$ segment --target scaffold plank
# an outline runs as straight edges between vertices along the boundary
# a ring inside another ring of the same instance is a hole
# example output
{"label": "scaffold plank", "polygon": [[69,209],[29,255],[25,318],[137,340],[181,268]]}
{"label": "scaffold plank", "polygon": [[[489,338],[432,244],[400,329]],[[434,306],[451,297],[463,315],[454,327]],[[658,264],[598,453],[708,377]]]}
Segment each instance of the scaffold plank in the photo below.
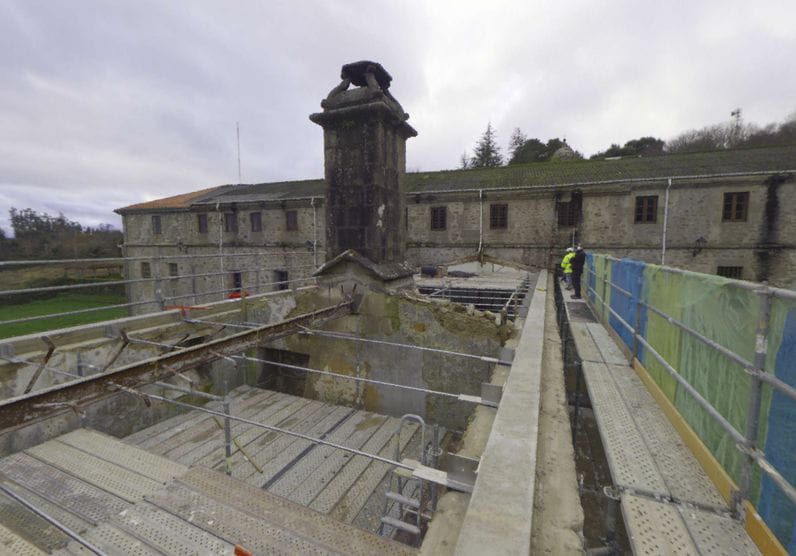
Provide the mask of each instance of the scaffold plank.
{"label": "scaffold plank", "polygon": [[[138,446],[161,455],[172,446],[169,442],[193,428],[201,423],[207,423],[210,419],[209,415],[196,411],[188,412],[190,418],[177,424],[174,428],[161,431],[153,430],[154,435],[138,442]],[[253,388],[252,391],[230,399],[230,405],[231,411],[238,412],[253,403],[266,403],[273,393],[269,391],[259,391]],[[205,406],[220,411],[223,405],[219,402],[210,402]]]}
{"label": "scaffold plank", "polygon": [[[29,489],[21,485],[7,477],[0,479],[5,487],[37,508],[43,511],[75,532],[82,533],[89,529],[92,525],[92,523],[76,514],[67,507],[63,507],[43,497]],[[10,498],[6,499],[10,502]]]}
{"label": "scaffold plank", "polygon": [[645,555],[674,555],[693,556],[699,552],[675,505],[659,503],[650,499],[627,494],[622,494],[620,503],[624,519],[627,526],[629,540],[634,554]]}
{"label": "scaffold plank", "polygon": [[[372,460],[365,457],[356,455],[347,459],[342,468],[337,470],[334,476],[322,483],[322,488],[314,497],[310,505],[313,509],[326,513],[330,511],[362,473]],[[397,425],[397,419],[389,418],[371,438],[363,445],[362,450],[369,453],[380,454],[381,450],[390,440]]]}
{"label": "scaffold plank", "polygon": [[[266,485],[274,476],[306,449],[313,444],[309,441],[285,435],[279,435],[283,437],[278,444],[276,442],[268,451],[273,455],[262,466],[263,473],[253,472],[247,480],[259,487]],[[346,408],[340,407],[314,426],[307,434],[317,438],[325,434],[342,420],[348,418],[353,410]]]}
{"label": "scaffold plank", "polygon": [[[124,441],[129,444],[137,445],[147,441],[152,442],[152,440],[162,434],[166,437],[176,429],[182,426],[186,422],[197,417],[197,415],[189,410],[183,412],[158,422],[150,426],[124,437]],[[249,396],[256,394],[257,390],[247,385],[242,385],[229,392],[232,399],[246,399],[247,394]],[[219,408],[220,404],[213,402],[209,402],[206,407]]]}
{"label": "scaffold plank", "polygon": [[39,556],[48,554],[41,550],[0,523],[0,546],[5,554],[12,554],[16,556]]}
{"label": "scaffold plank", "polygon": [[[212,505],[222,503],[242,517],[247,519],[256,518],[254,530],[266,531],[270,529],[277,531],[282,543],[293,545],[299,540],[307,550],[321,550],[355,555],[385,554],[413,554],[415,550],[402,544],[379,537],[368,532],[336,521],[318,512],[256,488],[243,482],[206,469],[195,468],[179,480],[187,489],[203,495]],[[189,494],[183,491],[182,496]],[[259,549],[256,543],[254,549]]]}
{"label": "scaffold plank", "polygon": [[[366,468],[346,492],[336,503],[330,512],[330,516],[351,524],[372,498],[376,508],[381,508],[379,504],[383,502],[385,489],[380,491],[379,486],[393,466],[382,462],[370,460]],[[415,423],[407,423],[402,429],[399,439],[400,451],[403,456],[406,452],[416,453],[410,450],[411,441],[420,437],[416,434],[418,427]],[[381,449],[378,455],[385,457],[394,457],[394,443],[390,442]]]}
{"label": "scaffold plank", "polygon": [[147,502],[140,502],[132,507],[123,511],[114,518],[114,524],[129,534],[166,553],[178,555],[187,554],[231,554],[234,548],[232,544],[173,514]]}
{"label": "scaffold plank", "polygon": [[28,449],[25,452],[52,466],[60,469],[82,480],[130,502],[134,502],[141,499],[144,495],[155,491],[161,486],[160,482],[151,479],[141,474],[123,468],[81,451],[66,444],[53,440]]}
{"label": "scaffold plank", "polygon": [[86,453],[123,468],[138,473],[158,482],[166,482],[187,471],[187,467],[168,459],[127,444],[106,434],[87,429],[79,429],[65,435],[59,436],[56,440]]}
{"label": "scaffold plank", "polygon": [[[134,537],[128,533],[109,523],[104,523],[93,529],[86,534],[85,539],[110,556],[149,556],[154,555],[161,556],[165,553]],[[65,548],[55,552],[56,555],[84,556],[92,553],[76,541],[72,541]]]}
{"label": "scaffold plank", "polygon": [[[262,423],[291,429],[325,406],[322,402],[310,401],[297,410],[290,412],[286,417],[281,410],[279,414],[265,415],[258,415],[252,419]],[[237,446],[242,446],[248,456],[254,459],[252,454],[254,442],[271,432],[259,427],[244,424],[242,428],[233,433],[234,443],[232,449],[233,453],[230,466],[236,461],[240,460],[247,465],[252,466],[241,453]],[[216,446],[213,450],[194,464],[212,468],[218,467],[223,469],[225,461],[225,449],[221,446]]]}
{"label": "scaffold plank", "polygon": [[[305,505],[309,505],[323,488],[329,483],[355,455],[328,447],[323,447],[330,451],[320,465],[314,470],[299,484],[293,490],[288,496],[290,500]],[[376,452],[378,448],[372,452],[365,448],[367,444],[376,434],[380,433],[383,439],[389,438],[390,431],[388,417],[377,417],[364,420],[358,425],[356,432],[340,443],[344,445],[372,453]]]}
{"label": "scaffold plank", "polygon": [[634,488],[667,496],[671,495],[645,442],[611,377],[608,367],[603,363],[582,361],[582,368],[590,398],[613,479],[617,486]]}
{"label": "scaffold plank", "polygon": [[[279,456],[298,439],[287,435],[261,429],[261,434],[247,446],[247,453],[261,468],[269,461]],[[346,408],[326,404],[314,411],[305,415],[291,430],[313,436],[324,433],[328,428],[327,422],[336,422],[347,412]],[[232,476],[237,478],[246,479],[253,475],[259,475],[258,471],[240,454],[234,454],[232,464]],[[215,468],[222,469],[224,463],[218,463]]]}
{"label": "scaffold plank", "polygon": [[[223,419],[219,416],[216,420],[212,418],[210,432],[202,433],[195,438],[203,438],[188,451],[174,450],[167,455],[186,465],[196,465],[200,460],[218,449],[223,449],[224,443],[224,432],[218,425],[219,420],[223,425]],[[288,396],[284,396],[265,407],[257,406],[249,408],[239,413],[232,414],[266,424],[275,424],[309,403],[309,400]],[[233,421],[230,426],[231,434],[233,438],[245,430],[248,425]]]}
{"label": "scaffold plank", "polygon": [[744,525],[741,521],[733,519],[729,516],[703,510],[687,505],[678,505],[678,509],[685,523],[701,554],[708,556],[760,555],[757,547],[746,532]]}
{"label": "scaffold plank", "polygon": [[17,453],[0,460],[0,471],[12,480],[51,502],[76,514],[93,525],[106,520],[111,516],[131,505],[123,499],[47,464],[25,453]]}
{"label": "scaffold plank", "polygon": [[[13,498],[4,494],[0,494],[0,551],[6,550],[6,542],[13,544],[12,539],[16,536],[26,541],[38,549],[48,553],[54,549],[62,547],[69,541],[69,537],[60,530],[47,522]],[[34,499],[29,495],[25,495],[25,500],[35,505],[39,500]],[[9,488],[9,480],[1,480],[4,487]],[[43,511],[47,511],[41,506],[35,506]],[[19,492],[19,487],[16,488],[15,495]],[[48,504],[47,509],[51,508],[53,504]]]}
{"label": "scaffold plank", "polygon": [[604,363],[612,365],[623,365],[628,366],[628,358],[617,345],[610,336],[602,324],[595,322],[591,323],[584,323],[592,337]]}
{"label": "scaffold plank", "polygon": [[[213,416],[197,411],[199,418],[196,422],[192,422],[182,430],[153,447],[147,448],[156,453],[175,460],[206,440],[207,435],[211,435],[217,430],[217,426],[213,419]],[[284,399],[269,391],[263,391],[243,401],[231,400],[230,411],[236,415],[244,415],[253,408],[271,405],[273,403],[284,403]],[[223,407],[219,405],[216,410],[221,411]],[[145,447],[143,443],[140,447]]]}
{"label": "scaffold plank", "polygon": [[645,441],[658,469],[674,500],[721,508],[727,508],[726,503],[710,480],[707,474],[672,426],[666,416],[633,370],[626,365],[608,365],[609,370],[631,414],[642,437]]}
{"label": "scaffold plank", "polygon": [[[286,497],[321,465],[327,458],[332,456],[337,449],[326,446],[316,446],[306,441],[302,441],[307,443],[307,453],[300,452],[296,457],[300,457],[299,461],[292,460],[286,461],[284,468],[278,469],[270,481],[282,473],[278,479],[267,487],[268,491],[278,495]],[[373,418],[373,414],[365,412],[355,412],[327,435],[323,439],[340,444],[345,444],[352,435],[359,437],[358,433],[363,432],[358,428],[369,419]],[[371,430],[365,430],[365,433],[373,434]]]}

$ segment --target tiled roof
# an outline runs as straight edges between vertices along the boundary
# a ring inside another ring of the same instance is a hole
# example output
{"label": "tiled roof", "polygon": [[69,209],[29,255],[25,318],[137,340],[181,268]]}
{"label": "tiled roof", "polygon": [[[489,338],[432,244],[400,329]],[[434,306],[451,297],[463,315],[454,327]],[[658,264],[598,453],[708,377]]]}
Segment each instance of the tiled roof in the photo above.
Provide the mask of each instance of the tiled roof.
{"label": "tiled roof", "polygon": [[164,209],[187,208],[204,197],[213,193],[222,187],[217,186],[192,192],[131,205],[116,209],[115,212],[119,213],[137,211],[145,211],[155,209]]}
{"label": "tiled roof", "polygon": [[[409,173],[404,176],[408,193],[420,193],[456,189],[467,189],[565,184],[616,180],[766,171],[796,170],[796,146],[786,146],[669,155],[611,160],[556,161],[524,164],[498,168]],[[226,185],[119,209],[116,212],[166,208],[181,208],[193,205],[212,205],[216,203],[275,201],[324,195],[324,179],[241,185]]]}

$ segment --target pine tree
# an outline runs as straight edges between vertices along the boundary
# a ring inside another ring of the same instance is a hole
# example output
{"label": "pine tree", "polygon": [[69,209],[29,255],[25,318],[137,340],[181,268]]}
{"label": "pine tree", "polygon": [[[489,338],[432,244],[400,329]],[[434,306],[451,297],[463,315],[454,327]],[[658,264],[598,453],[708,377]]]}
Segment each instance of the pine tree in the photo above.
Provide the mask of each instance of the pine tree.
{"label": "pine tree", "polygon": [[518,150],[523,146],[528,139],[526,135],[522,133],[520,128],[516,127],[514,131],[510,140],[508,149],[509,153],[509,160],[514,159]]}
{"label": "pine tree", "polygon": [[459,169],[466,169],[470,168],[470,161],[468,157],[467,153],[466,151],[462,153],[460,160],[460,164]]}
{"label": "pine tree", "polygon": [[471,158],[470,167],[475,168],[497,167],[502,165],[503,161],[502,157],[500,153],[500,148],[497,144],[495,137],[496,133],[491,126],[490,121],[486,130],[480,139],[474,151],[474,156]]}

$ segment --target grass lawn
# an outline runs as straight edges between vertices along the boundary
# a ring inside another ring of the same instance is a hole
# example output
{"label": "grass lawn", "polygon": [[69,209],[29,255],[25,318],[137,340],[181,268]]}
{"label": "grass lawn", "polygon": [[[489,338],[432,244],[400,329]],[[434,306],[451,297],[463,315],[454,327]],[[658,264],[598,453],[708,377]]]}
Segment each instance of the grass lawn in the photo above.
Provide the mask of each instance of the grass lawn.
{"label": "grass lawn", "polygon": [[[61,293],[51,298],[12,305],[0,305],[0,321],[57,313],[124,303],[128,300],[123,296],[107,294]],[[128,308],[113,308],[74,315],[64,316],[6,325],[0,325],[0,339],[50,330],[124,317],[128,315]]]}

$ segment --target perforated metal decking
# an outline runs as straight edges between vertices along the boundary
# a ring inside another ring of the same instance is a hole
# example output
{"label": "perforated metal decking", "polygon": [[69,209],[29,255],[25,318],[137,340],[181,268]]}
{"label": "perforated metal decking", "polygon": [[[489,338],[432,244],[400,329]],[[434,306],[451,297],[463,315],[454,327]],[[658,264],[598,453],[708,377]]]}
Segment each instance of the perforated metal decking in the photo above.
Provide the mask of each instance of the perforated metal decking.
{"label": "perforated metal decking", "polygon": [[621,507],[633,551],[637,554],[698,554],[711,555],[740,554],[760,554],[739,520],[732,518],[726,504],[699,463],[687,447],[605,328],[594,320],[585,302],[567,300],[565,304],[570,328],[582,366],[582,370],[614,484],[620,488]]}
{"label": "perforated metal decking", "polygon": [[[217,425],[205,417],[189,413],[171,419],[131,438],[198,466],[194,468],[95,431],[81,429],[0,460],[0,483],[109,554],[231,554],[235,543],[259,554],[412,554],[416,550],[349,524],[359,517],[390,466],[320,447],[302,440],[243,427],[235,427],[235,435],[262,464],[268,478],[252,480],[241,460],[234,468],[241,479],[229,477],[216,468],[223,459],[223,451],[218,452]],[[388,443],[395,419],[271,392],[245,388],[238,390],[234,406],[261,422],[273,423],[332,439],[345,445],[385,454],[393,447]],[[0,495],[0,553],[9,550],[16,554],[89,554],[85,548],[11,498]],[[404,448],[415,436],[414,429],[406,426],[400,442]],[[263,491],[263,480],[284,496]]]}

